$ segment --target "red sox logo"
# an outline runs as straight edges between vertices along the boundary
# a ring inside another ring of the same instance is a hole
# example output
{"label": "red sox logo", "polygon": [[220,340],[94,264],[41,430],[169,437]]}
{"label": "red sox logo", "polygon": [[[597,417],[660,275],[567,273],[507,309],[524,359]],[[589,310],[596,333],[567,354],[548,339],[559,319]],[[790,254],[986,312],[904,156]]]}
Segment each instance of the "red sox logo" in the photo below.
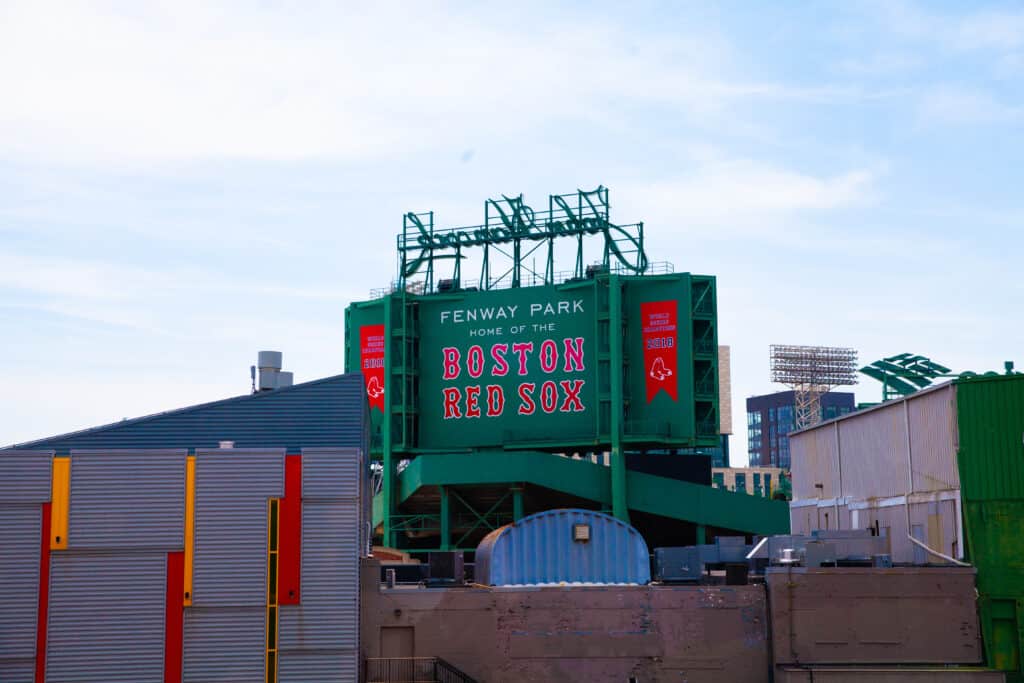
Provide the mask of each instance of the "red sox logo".
{"label": "red sox logo", "polygon": [[371,377],[367,387],[367,394],[372,399],[378,398],[384,394],[384,390],[377,376]]}
{"label": "red sox logo", "polygon": [[650,377],[658,381],[663,381],[674,374],[672,370],[666,367],[664,361],[661,357],[656,357],[650,371]]}

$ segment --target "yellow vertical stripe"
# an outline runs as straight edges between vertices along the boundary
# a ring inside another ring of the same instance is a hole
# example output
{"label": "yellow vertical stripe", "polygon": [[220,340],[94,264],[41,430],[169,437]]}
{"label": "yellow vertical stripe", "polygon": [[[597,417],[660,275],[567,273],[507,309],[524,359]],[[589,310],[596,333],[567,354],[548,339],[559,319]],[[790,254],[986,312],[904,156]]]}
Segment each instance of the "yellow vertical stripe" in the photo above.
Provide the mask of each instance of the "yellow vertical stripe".
{"label": "yellow vertical stripe", "polygon": [[196,463],[195,456],[188,456],[186,460],[185,523],[184,560],[183,606],[192,606],[193,576],[194,539],[195,527],[195,469]]}
{"label": "yellow vertical stripe", "polygon": [[71,462],[69,457],[54,457],[52,465],[51,512],[51,527],[50,550],[67,550],[68,538],[67,540],[70,488],[70,474]]}
{"label": "yellow vertical stripe", "polygon": [[277,683],[278,663],[278,607],[277,584],[279,541],[279,511],[280,499],[268,499],[268,560],[267,583],[267,610],[266,629],[267,643],[265,665],[265,683]]}

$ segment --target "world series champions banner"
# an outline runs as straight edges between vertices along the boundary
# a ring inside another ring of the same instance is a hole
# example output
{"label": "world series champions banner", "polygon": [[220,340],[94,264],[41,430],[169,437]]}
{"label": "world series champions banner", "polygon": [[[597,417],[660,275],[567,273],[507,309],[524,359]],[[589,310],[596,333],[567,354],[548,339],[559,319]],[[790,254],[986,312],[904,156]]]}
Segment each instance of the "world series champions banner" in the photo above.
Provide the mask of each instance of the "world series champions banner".
{"label": "world series champions banner", "polygon": [[385,388],[384,360],[385,346],[385,329],[383,324],[365,325],[360,328],[360,365],[366,386],[367,394],[371,410],[375,408],[383,413],[385,408],[384,396]]}
{"label": "world series champions banner", "polygon": [[674,300],[668,301],[646,302],[641,303],[642,334],[646,392],[646,400],[649,404],[660,391],[665,391],[673,401],[678,401],[678,302]]}

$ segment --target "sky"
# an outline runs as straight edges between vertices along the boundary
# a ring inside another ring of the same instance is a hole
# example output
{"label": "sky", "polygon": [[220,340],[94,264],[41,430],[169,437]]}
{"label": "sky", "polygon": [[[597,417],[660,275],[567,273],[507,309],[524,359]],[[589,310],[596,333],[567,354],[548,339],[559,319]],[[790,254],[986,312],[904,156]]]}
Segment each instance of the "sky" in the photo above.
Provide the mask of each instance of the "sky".
{"label": "sky", "polygon": [[[485,198],[524,192],[527,203],[544,204],[548,194],[608,186],[614,222],[644,221],[649,258],[718,278],[719,343],[731,345],[734,416],[733,465],[745,464],[744,398],[782,388],[769,382],[770,343],[856,347],[863,363],[904,351],[918,352],[958,371],[1001,369],[1005,359],[1024,367],[1024,283],[1019,270],[1024,239],[1024,7],[1018,3],[798,2],[760,6],[750,3],[361,3],[67,2],[5,0],[0,6],[0,362],[7,390],[0,397],[0,444],[8,444],[249,392],[249,369],[259,349],[279,349],[298,383],[344,371],[344,309],[396,277],[395,239],[404,212],[434,210],[439,227],[479,224]],[[878,401],[881,385],[865,377],[855,389],[859,401]]]}

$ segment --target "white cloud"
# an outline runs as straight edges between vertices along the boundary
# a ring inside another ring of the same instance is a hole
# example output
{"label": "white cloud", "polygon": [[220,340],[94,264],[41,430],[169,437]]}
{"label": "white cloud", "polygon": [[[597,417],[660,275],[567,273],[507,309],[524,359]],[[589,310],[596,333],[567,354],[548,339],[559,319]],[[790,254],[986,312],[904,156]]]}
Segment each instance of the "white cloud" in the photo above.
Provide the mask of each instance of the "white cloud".
{"label": "white cloud", "polygon": [[878,170],[854,169],[827,175],[804,173],[777,165],[745,159],[703,160],[692,174],[654,183],[626,188],[622,194],[628,197],[628,205],[637,207],[649,220],[676,221],[695,227],[715,227],[719,237],[727,238],[739,234],[755,234],[767,224],[790,219],[797,213],[828,211],[862,205],[873,201]]}
{"label": "white cloud", "polygon": [[425,4],[320,7],[314,12],[240,6],[231,11],[191,2],[100,10],[75,4],[52,7],[43,2],[6,3],[0,23],[0,87],[6,98],[0,113],[0,155],[25,159],[129,161],[215,159],[399,158],[419,149],[450,143],[464,149],[475,140],[500,133],[507,136],[562,120],[615,122],[609,101],[663,103],[688,116],[715,122],[731,103],[755,97],[816,101],[864,96],[859,91],[830,86],[802,87],[728,79],[730,50],[713,36],[683,27],[669,40],[650,36],[637,48],[629,28],[577,16],[554,31],[537,30],[542,20],[501,21]]}
{"label": "white cloud", "polygon": [[947,124],[978,124],[1019,121],[1024,119],[1024,108],[1006,105],[991,95],[983,91],[955,86],[941,86],[926,92],[920,103],[918,115],[922,125]]}
{"label": "white cloud", "polygon": [[996,51],[1013,49],[1024,45],[1024,12],[985,9],[960,13],[939,13],[927,4],[889,0],[874,4],[873,8],[882,25],[889,31],[905,37],[921,40],[941,48],[957,51]]}
{"label": "white cloud", "polygon": [[925,65],[926,61],[923,56],[907,52],[884,52],[865,56],[860,55],[840,60],[836,67],[839,72],[850,76],[887,77],[904,74],[917,69]]}
{"label": "white cloud", "polygon": [[962,49],[996,49],[1009,50],[1024,47],[1024,12],[1005,12],[985,11],[965,18],[956,28],[956,43]]}

